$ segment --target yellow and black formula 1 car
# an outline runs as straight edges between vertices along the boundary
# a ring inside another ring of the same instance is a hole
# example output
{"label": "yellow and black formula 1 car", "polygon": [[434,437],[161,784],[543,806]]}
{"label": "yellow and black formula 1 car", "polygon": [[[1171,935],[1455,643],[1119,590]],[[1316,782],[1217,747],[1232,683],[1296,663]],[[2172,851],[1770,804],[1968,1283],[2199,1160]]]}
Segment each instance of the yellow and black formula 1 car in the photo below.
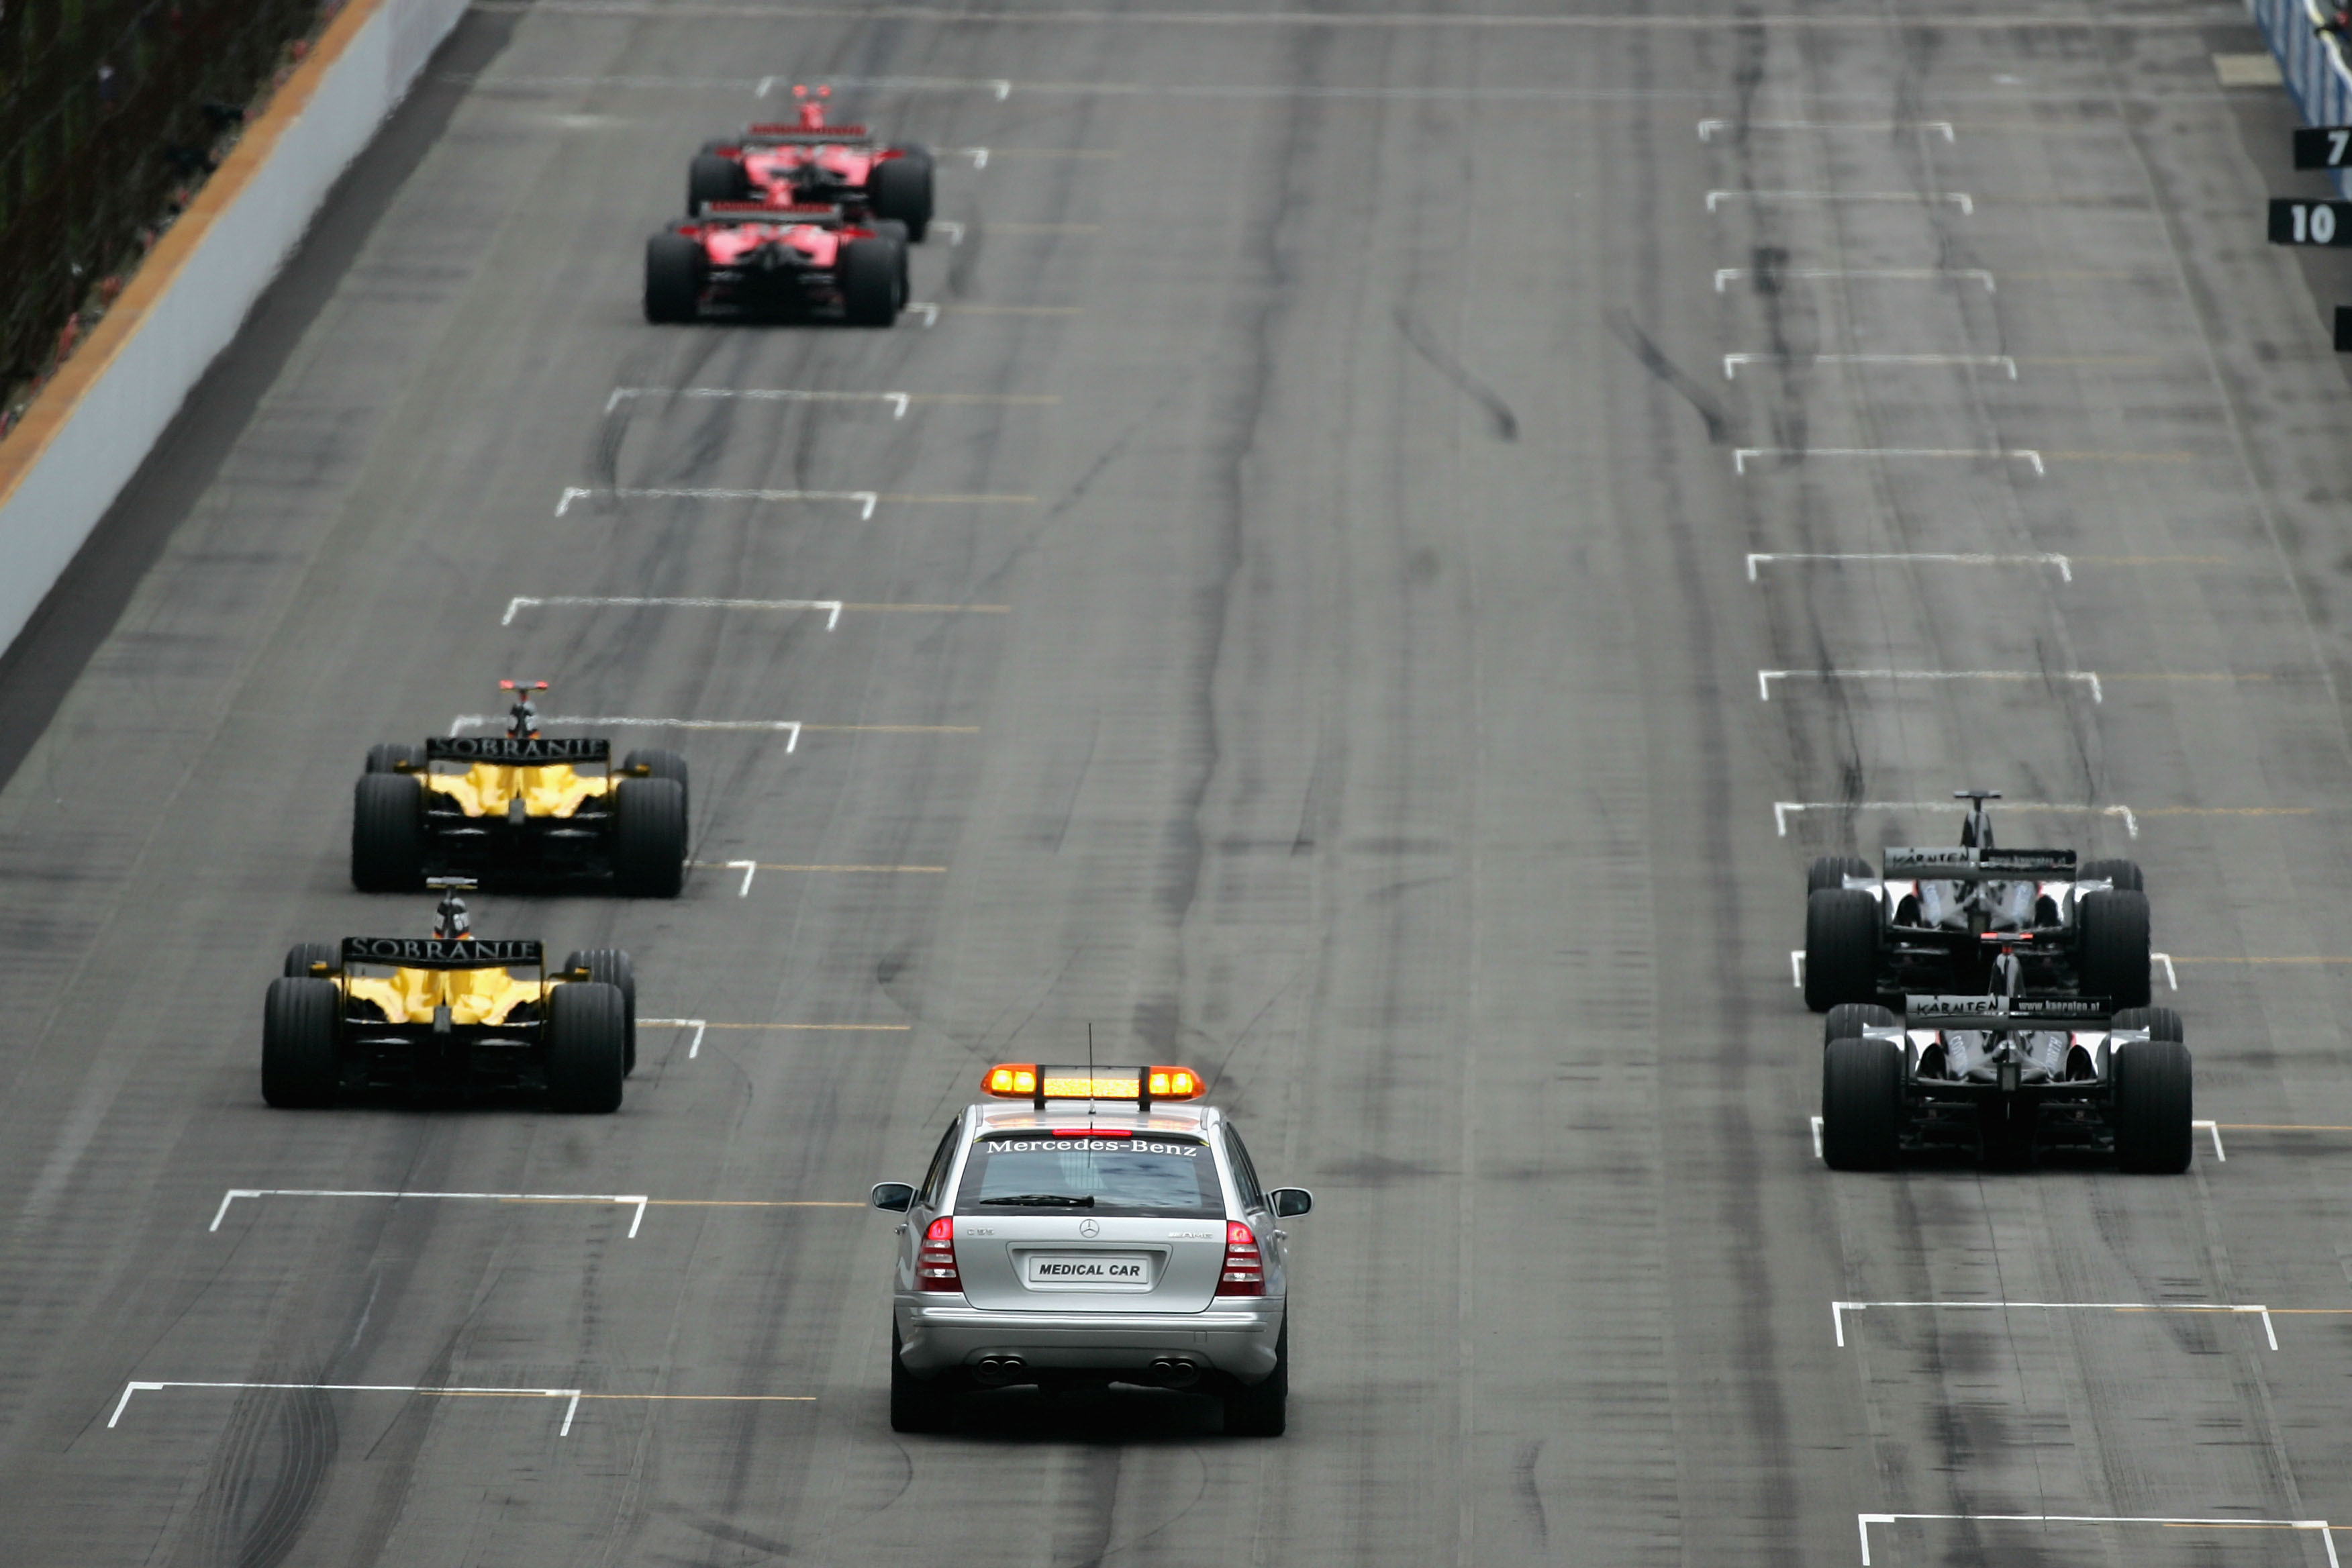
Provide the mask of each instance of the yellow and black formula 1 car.
{"label": "yellow and black formula 1 car", "polygon": [[615,769],[607,739],[541,737],[530,693],[546,689],[545,682],[499,682],[514,698],[504,736],[452,736],[428,740],[420,747],[388,742],[373,747],[355,791],[352,848],[352,881],[364,891],[414,891],[436,875],[537,880],[609,877],[614,891],[625,897],[675,897],[681,889],[688,847],[688,770],[683,757],[665,750],[632,751]]}
{"label": "yellow and black formula 1 car", "polygon": [[443,895],[431,937],[348,937],[339,945],[302,942],[288,952],[283,975],[270,984],[265,1005],[262,1084],[266,1102],[279,1108],[323,1107],[347,1095],[405,1094],[431,1098],[542,1093],[558,1111],[608,1112],[617,1110],[635,1057],[635,987],[630,956],[614,949],[575,952],[550,971],[540,941],[476,938],[459,894],[473,885],[463,879],[434,879]]}

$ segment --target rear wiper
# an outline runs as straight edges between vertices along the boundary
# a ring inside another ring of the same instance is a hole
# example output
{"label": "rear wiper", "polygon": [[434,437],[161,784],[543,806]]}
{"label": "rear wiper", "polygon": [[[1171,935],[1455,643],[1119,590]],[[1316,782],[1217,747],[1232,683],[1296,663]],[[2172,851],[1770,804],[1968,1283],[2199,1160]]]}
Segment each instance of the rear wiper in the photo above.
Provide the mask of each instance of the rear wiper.
{"label": "rear wiper", "polygon": [[1093,1195],[1075,1196],[1055,1194],[1030,1194],[982,1199],[978,1201],[984,1205],[1053,1206],[1063,1207],[1093,1207],[1096,1200]]}

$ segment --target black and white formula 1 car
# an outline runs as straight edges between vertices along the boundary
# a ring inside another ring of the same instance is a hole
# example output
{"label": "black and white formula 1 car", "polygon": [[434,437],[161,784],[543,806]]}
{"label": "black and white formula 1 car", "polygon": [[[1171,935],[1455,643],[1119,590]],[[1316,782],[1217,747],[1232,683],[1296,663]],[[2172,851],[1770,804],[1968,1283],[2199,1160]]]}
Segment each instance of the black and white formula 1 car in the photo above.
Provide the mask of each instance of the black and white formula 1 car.
{"label": "black and white formula 1 car", "polygon": [[2139,866],[2124,858],[2078,862],[2072,849],[1998,849],[1984,805],[1998,791],[1955,792],[1971,803],[1958,847],[1888,847],[1877,872],[1857,857],[1826,857],[1814,861],[1809,872],[1803,987],[1806,1003],[1813,1011],[1917,993],[1978,993],[1990,990],[1994,950],[1982,940],[1989,934],[2005,939],[2022,965],[2023,989],[2032,992],[2104,995],[2128,1008],[2149,1003],[2149,910]]}
{"label": "black and white formula 1 car", "polygon": [[2112,1157],[2126,1173],[2178,1173],[2189,1168],[2192,1151],[2192,1068],[2179,1014],[2163,1006],[2114,1010],[2106,997],[2037,997],[1993,994],[1907,996],[1903,1017],[1873,1004],[1843,1005],[1830,1011],[1825,1031],[1820,1151],[1829,1166],[1845,1170],[1886,1170],[1909,1154],[1941,1151],[2018,1163],[2049,1151]]}

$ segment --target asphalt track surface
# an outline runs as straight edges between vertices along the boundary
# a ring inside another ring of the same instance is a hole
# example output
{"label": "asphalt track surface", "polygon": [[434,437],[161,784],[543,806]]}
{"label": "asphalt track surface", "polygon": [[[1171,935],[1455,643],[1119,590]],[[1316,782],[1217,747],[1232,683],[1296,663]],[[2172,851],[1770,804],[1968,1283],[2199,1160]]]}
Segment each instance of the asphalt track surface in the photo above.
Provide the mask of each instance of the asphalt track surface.
{"label": "asphalt track surface", "polygon": [[[2278,94],[2221,91],[2209,56],[2259,47],[2232,7],[1933,7],[1934,26],[1859,5],[1751,20],[1271,22],[1227,14],[861,15],[655,2],[479,9],[368,157],[8,673],[24,747],[1,801],[0,1521],[23,1564],[1846,1563],[2316,1564],[2325,1539],[2259,1521],[2352,1520],[2342,1413],[2352,1353],[2347,683],[2352,442],[2308,265],[2263,245],[2259,196],[2292,184]],[[1225,1439],[1212,1403],[1171,1394],[975,1402],[951,1436],[896,1438],[884,1413],[889,1221],[860,1206],[872,1181],[910,1177],[987,1061],[1067,1057],[1091,1024],[1106,1055],[1196,1064],[1250,1131],[1265,1174],[1318,1193],[1297,1237],[1292,1429],[1276,1442]],[[555,680],[550,713],[807,725],[673,732],[694,763],[697,875],[676,904],[485,895],[478,930],[635,952],[648,1024],[625,1109],[608,1120],[505,1109],[270,1112],[257,1098],[259,999],[289,942],[421,927],[425,900],[361,898],[343,879],[351,782],[364,745],[491,710],[506,674]],[[2226,1159],[2168,1181],[2084,1169],[1832,1177],[1812,1157],[1818,1030],[1790,983],[1809,855],[1951,836],[1950,787],[2006,789],[2005,838],[2140,858]],[[698,141],[760,114],[765,77],[835,79],[850,113],[940,147],[943,229],[914,259],[920,315],[890,330],[648,328],[636,313],[642,237],[671,214]],[[230,1188],[648,1195],[614,1204],[271,1196],[221,1205]],[[844,600],[842,611],[513,605],[563,596]],[[614,496],[676,488],[878,492],[861,503]],[[617,395],[624,388],[909,393],[891,402]],[[1832,1300],[2058,1302],[2011,1310],[1872,1307],[1832,1322]],[[2250,1526],[1995,1522],[1984,1515],[2217,1520]],[[125,1387],[134,1382],[382,1385],[346,1390]],[[1762,561],[1913,552],[1997,561]],[[2268,1305],[2256,1316],[2084,1307]]]}

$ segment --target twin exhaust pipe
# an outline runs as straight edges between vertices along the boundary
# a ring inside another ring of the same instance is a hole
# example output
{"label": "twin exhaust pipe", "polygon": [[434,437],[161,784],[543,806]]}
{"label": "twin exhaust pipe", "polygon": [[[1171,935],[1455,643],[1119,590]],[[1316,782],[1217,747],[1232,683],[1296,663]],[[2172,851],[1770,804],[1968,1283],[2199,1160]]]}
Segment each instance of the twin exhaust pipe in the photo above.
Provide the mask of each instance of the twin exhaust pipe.
{"label": "twin exhaust pipe", "polygon": [[[1153,1386],[1175,1390],[1191,1388],[1200,1384],[1203,1370],[1199,1363],[1183,1357],[1165,1356],[1154,1359],[1141,1375],[1131,1378],[1121,1376],[1118,1381],[1133,1381]],[[1017,1355],[995,1354],[982,1356],[972,1367],[973,1381],[982,1387],[1003,1387],[1040,1381],[1024,1359]]]}

